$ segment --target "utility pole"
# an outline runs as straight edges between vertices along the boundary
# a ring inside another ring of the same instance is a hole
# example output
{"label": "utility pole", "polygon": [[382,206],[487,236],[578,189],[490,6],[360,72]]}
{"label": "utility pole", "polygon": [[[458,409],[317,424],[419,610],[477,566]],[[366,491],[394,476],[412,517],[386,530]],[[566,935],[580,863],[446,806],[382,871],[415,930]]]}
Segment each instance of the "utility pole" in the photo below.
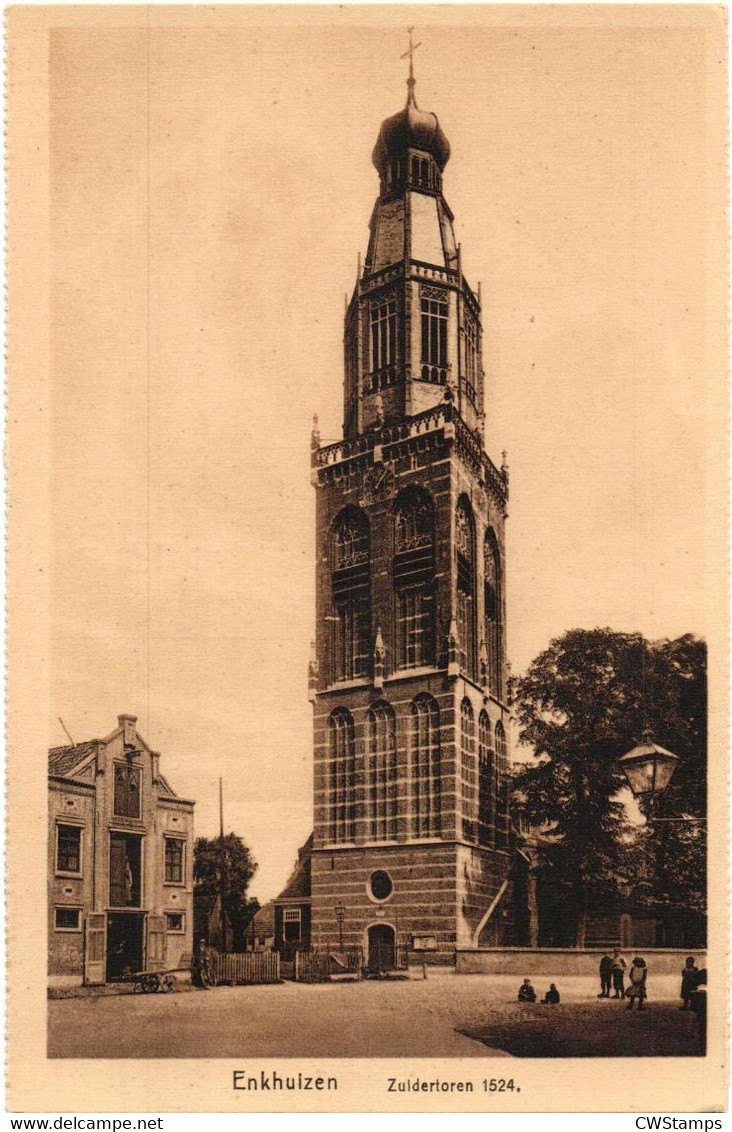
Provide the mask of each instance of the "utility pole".
{"label": "utility pole", "polygon": [[220,918],[222,938],[222,952],[227,953],[227,930],[225,905],[226,883],[226,874],[227,868],[224,839],[223,800],[223,781],[220,776],[219,781],[220,838],[219,851],[219,886]]}

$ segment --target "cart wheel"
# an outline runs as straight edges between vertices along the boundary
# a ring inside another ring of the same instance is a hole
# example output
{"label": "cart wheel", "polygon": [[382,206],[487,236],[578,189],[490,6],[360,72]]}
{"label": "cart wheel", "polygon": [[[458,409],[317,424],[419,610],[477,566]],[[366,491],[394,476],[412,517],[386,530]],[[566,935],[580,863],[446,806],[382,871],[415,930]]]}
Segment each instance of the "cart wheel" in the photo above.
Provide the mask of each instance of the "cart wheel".
{"label": "cart wheel", "polygon": [[171,974],[168,974],[163,977],[161,985],[161,990],[165,993],[172,992],[174,989],[177,981],[175,975]]}
{"label": "cart wheel", "polygon": [[143,993],[153,993],[157,991],[159,987],[159,981],[157,975],[153,974],[149,974],[142,977],[141,981],[141,985]]}

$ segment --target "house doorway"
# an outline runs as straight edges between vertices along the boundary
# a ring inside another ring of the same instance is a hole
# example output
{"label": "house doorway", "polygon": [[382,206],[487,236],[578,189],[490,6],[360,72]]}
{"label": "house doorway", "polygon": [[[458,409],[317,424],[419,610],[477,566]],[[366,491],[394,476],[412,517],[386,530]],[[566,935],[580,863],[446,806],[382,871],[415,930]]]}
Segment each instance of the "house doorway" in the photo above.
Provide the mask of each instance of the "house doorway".
{"label": "house doorway", "polygon": [[380,971],[393,969],[395,964],[395,933],[392,926],[384,923],[371,925],[368,930],[368,967],[374,971]]}
{"label": "house doorway", "polygon": [[107,981],[132,973],[143,970],[143,915],[131,913],[109,913],[107,925]]}

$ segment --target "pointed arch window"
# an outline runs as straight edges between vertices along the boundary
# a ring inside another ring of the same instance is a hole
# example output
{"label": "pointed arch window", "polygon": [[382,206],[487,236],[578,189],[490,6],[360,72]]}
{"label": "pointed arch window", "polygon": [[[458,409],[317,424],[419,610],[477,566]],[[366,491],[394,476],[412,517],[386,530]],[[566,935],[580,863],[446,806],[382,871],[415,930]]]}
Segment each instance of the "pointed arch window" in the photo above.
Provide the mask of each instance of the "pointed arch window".
{"label": "pointed arch window", "polygon": [[421,331],[421,380],[439,384],[445,384],[447,375],[447,347],[448,293],[440,287],[421,286],[420,291]]}
{"label": "pointed arch window", "polygon": [[371,389],[376,390],[395,383],[397,370],[397,299],[394,291],[378,296],[371,300],[369,308],[370,318],[370,338],[371,358],[370,379]]}
{"label": "pointed arch window", "polygon": [[500,554],[495,534],[490,528],[486,533],[484,547],[484,609],[485,623],[484,632],[487,654],[487,681],[490,692],[500,698],[502,694],[503,684],[502,674],[503,669],[501,567]]}
{"label": "pointed arch window", "polygon": [[397,811],[396,792],[396,721],[393,709],[388,703],[379,703],[370,707],[367,718],[367,740],[368,752],[367,775],[369,835],[371,841],[392,840],[396,838]]}
{"label": "pointed arch window", "polygon": [[341,512],[333,527],[331,542],[333,615],[332,622],[332,637],[333,679],[337,681],[354,680],[368,672],[371,629],[370,602],[370,534],[368,521],[363,511],[356,507],[348,507]]}
{"label": "pointed arch window", "polygon": [[435,651],[434,550],[434,518],[431,498],[424,490],[409,487],[398,499],[395,507],[393,577],[395,587],[397,662],[399,668],[410,668],[434,664]]}
{"label": "pointed arch window", "polygon": [[353,717],[349,711],[339,708],[332,713],[329,719],[328,807],[330,839],[335,842],[352,842],[355,836],[355,730]]}
{"label": "pointed arch window", "polygon": [[464,388],[468,398],[474,407],[477,405],[477,391],[479,387],[479,365],[478,332],[476,321],[466,310],[464,326],[464,349],[465,353],[463,382]]}
{"label": "pointed arch window", "polygon": [[483,709],[479,715],[478,738],[478,841],[484,845],[494,844],[495,839],[496,759],[493,747],[491,723],[487,714]]}
{"label": "pointed arch window", "polygon": [[440,833],[440,713],[436,700],[425,692],[416,697],[411,706],[409,739],[411,790],[411,835],[416,838],[437,837]]}
{"label": "pointed arch window", "polygon": [[474,526],[470,505],[466,498],[461,498],[456,508],[456,591],[456,606],[461,668],[472,678],[475,673],[475,549]]}
{"label": "pointed arch window", "polygon": [[464,838],[475,842],[477,831],[477,770],[476,765],[474,715],[470,701],[466,697],[461,704],[461,767],[462,799],[462,829]]}
{"label": "pointed arch window", "polygon": [[508,772],[507,745],[505,730],[500,720],[496,725],[495,730],[496,762],[496,843],[499,848],[507,849],[509,845],[509,792],[510,788]]}

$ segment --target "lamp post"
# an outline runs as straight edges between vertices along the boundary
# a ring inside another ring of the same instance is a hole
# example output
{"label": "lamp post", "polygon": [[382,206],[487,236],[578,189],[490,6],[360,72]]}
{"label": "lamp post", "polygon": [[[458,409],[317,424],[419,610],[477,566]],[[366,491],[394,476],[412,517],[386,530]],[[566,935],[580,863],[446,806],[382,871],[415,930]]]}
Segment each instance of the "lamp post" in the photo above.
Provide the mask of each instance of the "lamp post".
{"label": "lamp post", "polygon": [[647,822],[660,823],[668,823],[705,824],[705,819],[689,816],[665,818],[656,817],[653,812],[659,795],[666,790],[680,761],[679,756],[653,742],[648,731],[644,731],[640,744],[618,759],[617,764],[624,774],[634,797],[648,797],[651,813],[647,818]]}
{"label": "lamp post", "polygon": [[346,908],[341,904],[336,905],[334,910],[338,926],[339,940],[339,950],[343,951],[343,925],[346,912]]}

